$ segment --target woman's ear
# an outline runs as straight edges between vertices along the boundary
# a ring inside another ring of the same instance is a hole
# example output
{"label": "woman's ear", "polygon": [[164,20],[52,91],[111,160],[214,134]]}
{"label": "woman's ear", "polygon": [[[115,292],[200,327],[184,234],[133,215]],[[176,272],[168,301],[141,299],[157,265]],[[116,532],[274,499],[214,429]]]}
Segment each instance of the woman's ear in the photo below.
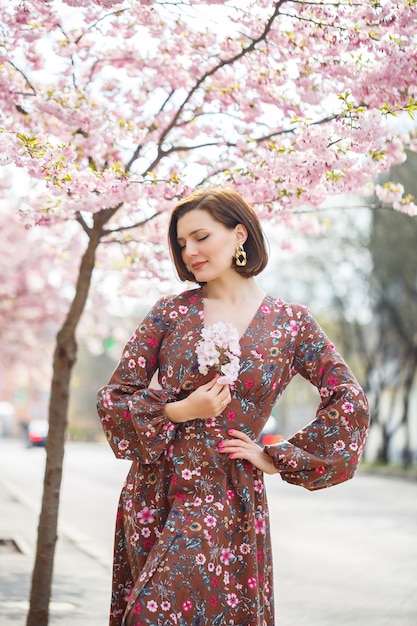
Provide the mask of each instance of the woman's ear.
{"label": "woman's ear", "polygon": [[246,228],[243,224],[239,223],[235,228],[236,244],[240,245],[244,244],[248,237],[248,232]]}

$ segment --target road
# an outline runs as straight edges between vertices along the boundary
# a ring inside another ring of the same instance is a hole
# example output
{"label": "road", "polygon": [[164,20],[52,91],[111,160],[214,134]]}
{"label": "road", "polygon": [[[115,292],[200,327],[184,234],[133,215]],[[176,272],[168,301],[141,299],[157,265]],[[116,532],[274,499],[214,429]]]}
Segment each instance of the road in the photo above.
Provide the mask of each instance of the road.
{"label": "road", "polygon": [[[277,615],[277,626],[417,626],[417,482],[359,473],[354,480],[334,488],[312,493],[284,483],[277,476],[267,477],[273,537]],[[60,533],[70,539],[86,558],[100,563],[110,574],[114,517],[119,491],[130,464],[115,459],[107,445],[68,443],[66,449],[60,511]],[[43,477],[45,453],[43,449],[27,449],[21,442],[0,440],[0,479],[28,509],[39,511]],[[35,528],[30,539],[35,540]]]}

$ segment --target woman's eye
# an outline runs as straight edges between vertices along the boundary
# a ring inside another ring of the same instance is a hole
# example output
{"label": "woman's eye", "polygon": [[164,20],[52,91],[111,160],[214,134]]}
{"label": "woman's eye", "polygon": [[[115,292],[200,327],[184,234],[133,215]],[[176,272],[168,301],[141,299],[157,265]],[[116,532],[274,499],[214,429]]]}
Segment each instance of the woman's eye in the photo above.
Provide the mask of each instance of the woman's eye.
{"label": "woman's eye", "polygon": [[198,241],[202,241],[208,238],[208,235],[204,236],[200,238],[198,238]]}

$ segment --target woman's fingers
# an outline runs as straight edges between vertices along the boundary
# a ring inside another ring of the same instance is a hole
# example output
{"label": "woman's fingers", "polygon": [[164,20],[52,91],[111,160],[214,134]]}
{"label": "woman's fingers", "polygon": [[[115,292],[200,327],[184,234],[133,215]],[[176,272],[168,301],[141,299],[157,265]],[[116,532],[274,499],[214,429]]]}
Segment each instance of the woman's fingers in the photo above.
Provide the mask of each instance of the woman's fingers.
{"label": "woman's fingers", "polygon": [[237,459],[246,460],[265,473],[271,474],[277,472],[271,457],[264,453],[263,448],[256,443],[247,435],[241,431],[231,429],[227,432],[232,438],[219,442],[218,447],[219,451],[228,455],[230,459]]}

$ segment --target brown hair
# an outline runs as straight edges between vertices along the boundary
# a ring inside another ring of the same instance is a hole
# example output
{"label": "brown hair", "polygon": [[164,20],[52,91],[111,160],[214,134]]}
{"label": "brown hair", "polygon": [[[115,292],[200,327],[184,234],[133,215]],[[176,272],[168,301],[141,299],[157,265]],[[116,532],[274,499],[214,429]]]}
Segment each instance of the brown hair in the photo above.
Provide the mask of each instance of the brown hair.
{"label": "brown hair", "polygon": [[173,261],[179,277],[183,281],[191,281],[196,282],[194,276],[187,268],[182,258],[181,249],[177,240],[177,221],[188,212],[195,209],[207,211],[215,220],[223,224],[226,228],[233,229],[239,224],[243,224],[247,228],[248,236],[244,246],[247,256],[247,264],[241,267],[234,264],[235,271],[245,277],[251,277],[260,273],[266,267],[268,256],[264,235],[259,220],[252,207],[234,190],[230,188],[202,188],[195,191],[183,199],[175,206],[171,215],[168,233],[168,241]]}

